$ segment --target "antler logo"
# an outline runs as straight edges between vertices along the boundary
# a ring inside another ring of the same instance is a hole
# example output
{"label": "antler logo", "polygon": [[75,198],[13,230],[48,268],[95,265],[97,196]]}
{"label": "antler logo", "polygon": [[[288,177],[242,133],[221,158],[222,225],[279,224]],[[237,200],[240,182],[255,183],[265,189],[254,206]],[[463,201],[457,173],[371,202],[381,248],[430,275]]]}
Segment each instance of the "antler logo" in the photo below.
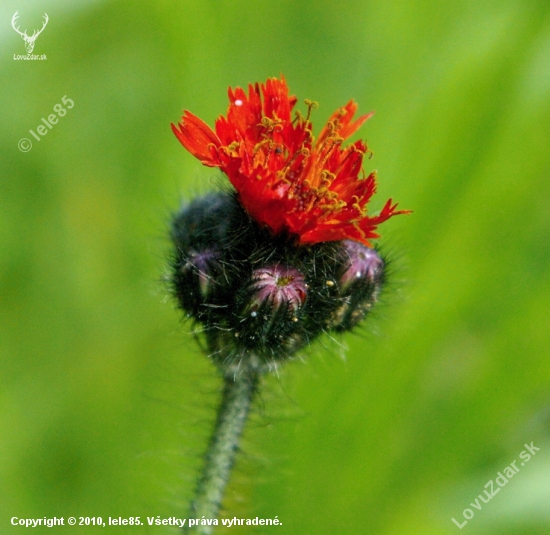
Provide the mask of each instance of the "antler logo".
{"label": "antler logo", "polygon": [[44,21],[41,30],[34,30],[31,36],[27,35],[27,30],[21,32],[17,26],[16,28],[16,24],[18,17],[18,12],[17,10],[13,17],[11,22],[12,26],[17,33],[22,37],[25,42],[26,49],[29,54],[33,52],[34,45],[37,38],[44,29],[47,24],[49,19],[46,13],[44,15]]}

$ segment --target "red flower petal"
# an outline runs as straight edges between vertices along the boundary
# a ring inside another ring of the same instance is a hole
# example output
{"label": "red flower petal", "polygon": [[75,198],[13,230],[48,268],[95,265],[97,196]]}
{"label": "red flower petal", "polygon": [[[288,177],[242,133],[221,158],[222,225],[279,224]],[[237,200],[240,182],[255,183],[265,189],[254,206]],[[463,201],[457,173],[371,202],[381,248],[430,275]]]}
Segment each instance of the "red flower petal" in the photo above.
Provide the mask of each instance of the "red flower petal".
{"label": "red flower petal", "polygon": [[314,143],[310,120],[299,113],[292,119],[292,111],[298,99],[289,95],[286,80],[271,78],[264,84],[249,85],[247,94],[242,88],[229,89],[229,107],[226,115],[216,119],[215,132],[196,116],[186,111],[178,127],[172,125],[173,130],[183,146],[205,165],[220,167],[237,190],[240,202],[257,224],[268,226],[275,234],[283,232],[294,235],[301,244],[350,239],[369,245],[369,240],[379,236],[375,231],[378,225],[395,215],[410,212],[398,209],[389,199],[377,216],[366,215],[367,204],[376,190],[376,178],[374,172],[364,178],[362,166],[363,156],[368,150],[366,144],[359,141],[342,149],[342,143],[358,129],[372,114],[363,115],[353,121],[358,105],[352,100],[332,115]]}
{"label": "red flower petal", "polygon": [[213,157],[212,147],[219,148],[221,144],[220,140],[210,127],[199,118],[186,110],[177,128],[173,123],[171,126],[174,133],[185,148],[207,166],[218,166],[217,158]]}

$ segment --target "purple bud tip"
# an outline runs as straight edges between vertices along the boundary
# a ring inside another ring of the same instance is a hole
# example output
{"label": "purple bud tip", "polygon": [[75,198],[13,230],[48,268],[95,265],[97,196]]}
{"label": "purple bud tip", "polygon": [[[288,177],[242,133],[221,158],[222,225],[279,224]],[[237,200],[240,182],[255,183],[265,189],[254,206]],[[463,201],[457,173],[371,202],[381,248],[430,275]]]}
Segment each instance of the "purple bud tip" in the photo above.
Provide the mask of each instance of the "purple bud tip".
{"label": "purple bud tip", "polygon": [[359,279],[368,279],[373,282],[379,281],[382,276],[384,267],[384,263],[376,251],[360,243],[346,239],[342,242],[344,249],[344,254],[346,261],[343,274],[340,279],[340,283],[344,289]]}
{"label": "purple bud tip", "polygon": [[254,305],[258,306],[264,303],[268,302],[272,305],[274,309],[278,309],[282,306],[286,306],[295,313],[305,302],[307,295],[307,285],[301,272],[293,268],[275,264],[254,270],[251,289],[255,294]]}
{"label": "purple bud tip", "polygon": [[217,262],[219,254],[211,248],[200,252],[193,251],[191,252],[187,261],[182,268],[182,272],[189,270],[197,273],[198,277],[201,293],[205,298],[208,293],[213,280],[211,276],[212,268]]}

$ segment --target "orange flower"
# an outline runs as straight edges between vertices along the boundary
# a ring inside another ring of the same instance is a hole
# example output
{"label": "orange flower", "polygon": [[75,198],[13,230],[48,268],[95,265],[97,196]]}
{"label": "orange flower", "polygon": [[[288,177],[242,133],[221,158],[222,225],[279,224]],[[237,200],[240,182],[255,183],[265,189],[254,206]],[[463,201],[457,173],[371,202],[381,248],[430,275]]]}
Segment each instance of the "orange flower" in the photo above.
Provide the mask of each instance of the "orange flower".
{"label": "orange flower", "polygon": [[396,210],[397,205],[388,200],[378,215],[367,215],[367,204],[376,190],[376,176],[373,171],[366,177],[361,163],[368,147],[361,140],[343,148],[343,141],[351,136],[372,114],[364,115],[352,120],[358,105],[352,100],[332,115],[316,141],[313,136],[309,113],[315,103],[306,100],[309,110],[306,118],[297,111],[293,119],[292,112],[297,100],[295,96],[290,96],[284,79],[271,78],[264,84],[249,85],[248,96],[242,88],[229,89],[229,105],[227,116],[220,116],[215,122],[215,132],[199,118],[186,110],[178,126],[172,125],[173,131],[185,148],[207,166],[221,168],[237,191],[240,203],[255,221],[270,228],[275,234],[288,233],[303,244],[351,239],[370,246],[370,239],[380,237],[375,231],[378,225],[396,214],[410,213],[405,210]]}

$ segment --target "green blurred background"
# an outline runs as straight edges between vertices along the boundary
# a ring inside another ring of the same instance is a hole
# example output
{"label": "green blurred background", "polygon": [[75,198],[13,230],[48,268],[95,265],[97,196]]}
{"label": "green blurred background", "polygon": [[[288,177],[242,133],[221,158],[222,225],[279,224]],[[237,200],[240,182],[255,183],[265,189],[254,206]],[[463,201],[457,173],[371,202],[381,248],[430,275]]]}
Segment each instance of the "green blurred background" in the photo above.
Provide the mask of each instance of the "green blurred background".
{"label": "green blurred background", "polygon": [[[354,97],[362,112],[377,111],[360,132],[375,152],[365,169],[378,169],[380,181],[375,210],[390,196],[415,212],[383,225],[381,246],[393,260],[393,280],[382,304],[363,329],[344,338],[348,351],[327,338],[266,383],[254,411],[228,493],[223,516],[280,518],[278,528],[232,528],[233,533],[424,535],[459,533],[465,507],[476,513],[462,533],[512,535],[550,534],[550,3],[546,0],[377,0],[338,2],[244,1],[3,1],[0,11],[0,89],[2,117],[0,139],[0,534],[22,532],[9,524],[11,517],[76,516],[185,516],[219,394],[220,381],[173,304],[163,281],[169,247],[165,232],[171,213],[180,202],[223,183],[216,171],[204,168],[180,146],[168,127],[188,108],[210,124],[227,106],[226,88],[284,74],[294,95],[321,103],[313,118],[317,132],[333,110]],[[468,504],[531,442],[541,449],[480,512]],[[9,24],[18,9],[21,29],[39,28],[45,11],[50,22],[37,40],[34,53],[47,55],[47,61],[14,61],[13,54],[24,54],[24,43]],[[28,135],[65,95],[76,103],[40,142]],[[170,528],[103,528],[118,533],[171,533]],[[57,532],[96,533],[100,528],[74,527]],[[34,141],[31,152],[17,150],[23,136]]]}

